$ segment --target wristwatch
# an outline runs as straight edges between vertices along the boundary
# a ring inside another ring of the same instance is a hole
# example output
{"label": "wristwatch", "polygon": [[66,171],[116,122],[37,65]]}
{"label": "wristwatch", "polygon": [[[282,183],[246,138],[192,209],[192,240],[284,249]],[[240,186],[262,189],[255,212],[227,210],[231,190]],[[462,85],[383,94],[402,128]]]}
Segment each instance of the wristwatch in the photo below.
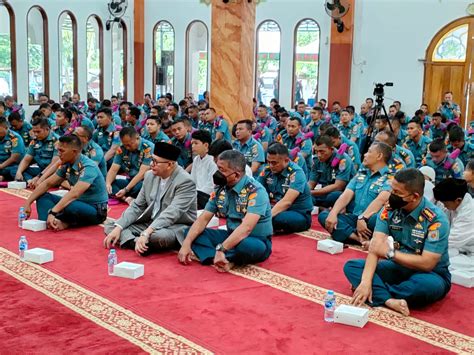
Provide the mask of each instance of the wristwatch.
{"label": "wristwatch", "polygon": [[220,243],[216,246],[216,251],[223,252],[224,252],[224,253],[228,251],[223,245],[224,244]]}
{"label": "wristwatch", "polygon": [[126,186],[124,189],[124,190],[127,195],[130,191]]}
{"label": "wristwatch", "polygon": [[52,215],[54,217],[58,217],[56,216],[60,213],[58,212],[53,212],[51,208],[48,212],[48,215]]}
{"label": "wristwatch", "polygon": [[358,220],[362,220],[366,222],[367,224],[368,222],[368,218],[362,215],[359,215],[358,218]]}
{"label": "wristwatch", "polygon": [[392,260],[395,254],[394,241],[393,237],[392,236],[388,236],[387,241],[389,249],[389,250],[386,255],[386,259],[388,260]]}

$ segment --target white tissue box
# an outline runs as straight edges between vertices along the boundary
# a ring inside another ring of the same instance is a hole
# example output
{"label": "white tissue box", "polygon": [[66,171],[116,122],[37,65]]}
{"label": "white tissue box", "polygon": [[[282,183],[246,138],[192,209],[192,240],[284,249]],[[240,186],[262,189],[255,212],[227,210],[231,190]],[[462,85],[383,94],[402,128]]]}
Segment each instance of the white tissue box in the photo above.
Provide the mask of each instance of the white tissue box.
{"label": "white tissue box", "polygon": [[455,271],[451,271],[451,282],[454,284],[460,285],[468,288],[472,288],[474,285],[474,272],[469,271],[453,270]]}
{"label": "white tissue box", "polygon": [[35,249],[26,250],[24,254],[25,260],[26,261],[32,262],[34,263],[41,264],[55,260],[54,259],[54,255],[53,251],[45,249],[39,248],[33,248]]}
{"label": "white tissue box", "polygon": [[22,222],[22,229],[29,230],[36,232],[37,231],[41,231],[46,230],[46,221],[43,221],[35,219],[30,219]]}
{"label": "white tissue box", "polygon": [[324,239],[326,240],[321,240],[317,242],[317,250],[320,251],[326,252],[330,254],[334,254],[343,253],[344,244],[330,239]]}
{"label": "white tissue box", "polygon": [[227,226],[225,225],[221,225],[223,226],[219,226],[218,229],[221,230],[227,230]]}
{"label": "white tissue box", "polygon": [[318,215],[319,213],[319,208],[320,207],[316,206],[314,207],[313,208],[313,209],[311,213],[311,215]]}
{"label": "white tissue box", "polygon": [[341,305],[336,308],[334,315],[334,322],[342,324],[363,328],[368,321],[369,309],[356,307],[347,305]]}
{"label": "white tissue box", "polygon": [[133,263],[127,262],[122,262],[114,266],[114,273],[113,275],[115,276],[132,279],[136,279],[144,275],[144,265],[140,264]]}
{"label": "white tissue box", "polygon": [[12,182],[8,182],[8,188],[13,189],[26,189],[26,182],[22,181],[10,181]]}
{"label": "white tissue box", "polygon": [[[219,218],[213,216],[211,220],[209,222],[207,226],[207,228],[219,227]],[[197,210],[197,218],[201,217],[200,216],[205,210]]]}
{"label": "white tissue box", "polygon": [[66,190],[60,189],[61,190],[51,191],[50,193],[57,196],[61,197],[61,198],[66,195],[69,191],[70,190]]}
{"label": "white tissue box", "polygon": [[209,222],[207,226],[208,228],[219,227],[219,218],[218,218],[214,216],[213,216],[211,220]]}

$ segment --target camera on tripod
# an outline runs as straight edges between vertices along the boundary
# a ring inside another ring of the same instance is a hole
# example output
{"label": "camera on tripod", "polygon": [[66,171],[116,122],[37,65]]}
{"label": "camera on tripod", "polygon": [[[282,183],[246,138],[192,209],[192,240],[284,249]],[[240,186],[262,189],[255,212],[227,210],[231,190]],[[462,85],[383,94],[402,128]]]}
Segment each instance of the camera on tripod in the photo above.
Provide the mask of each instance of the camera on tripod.
{"label": "camera on tripod", "polygon": [[379,103],[383,102],[384,92],[384,87],[386,86],[393,87],[393,82],[386,82],[385,84],[381,83],[376,83],[375,86],[373,93],[373,94],[376,98],[376,102]]}

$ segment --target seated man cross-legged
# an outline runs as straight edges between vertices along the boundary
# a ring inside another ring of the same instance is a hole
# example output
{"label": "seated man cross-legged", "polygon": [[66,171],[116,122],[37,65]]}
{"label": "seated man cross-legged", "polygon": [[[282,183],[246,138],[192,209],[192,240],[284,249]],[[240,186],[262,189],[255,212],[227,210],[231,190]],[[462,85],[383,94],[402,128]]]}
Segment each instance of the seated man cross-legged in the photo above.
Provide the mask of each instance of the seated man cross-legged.
{"label": "seated man cross-legged", "polygon": [[104,247],[109,248],[118,244],[123,248],[133,249],[139,254],[143,256],[147,255],[151,252],[176,247],[183,241],[185,231],[196,219],[196,187],[190,175],[181,167],[177,163],[180,153],[180,149],[170,144],[162,142],[157,142],[154,147],[151,164],[151,171],[146,172],[141,190],[136,198],[116,222],[108,221],[105,225],[104,229],[106,236],[104,240]]}
{"label": "seated man cross-legged", "polygon": [[[355,241],[367,247],[367,242],[370,238],[375,224],[376,215],[388,199],[390,190],[389,177],[389,172],[387,164],[391,157],[392,151],[391,147],[384,143],[373,143],[369,148],[368,152],[365,154],[362,167],[348,185],[346,189],[336,202],[333,208],[330,212],[324,211],[319,214],[318,219],[321,225],[325,227],[334,239],[340,242]],[[345,208],[347,213],[341,213]]]}
{"label": "seated man cross-legged", "polygon": [[268,148],[267,157],[268,164],[261,173],[258,180],[264,187],[269,195],[271,206],[272,204],[272,218],[273,228],[275,233],[289,233],[305,231],[311,227],[311,213],[313,206],[309,189],[304,172],[298,165],[290,160],[287,147],[280,143],[274,143]]}
{"label": "seated man cross-legged", "polygon": [[[59,137],[58,152],[61,164],[55,174],[49,177],[40,184],[36,188],[27,200],[24,207],[27,215],[31,214],[31,204],[37,200],[38,219],[47,221],[47,227],[57,231],[72,227],[100,224],[107,218],[107,202],[108,198],[105,188],[105,180],[97,165],[92,160],[81,154],[82,146],[80,139],[74,135]],[[46,192],[51,188],[58,186],[66,180],[72,188],[63,198]]]}
{"label": "seated man cross-legged", "polygon": [[447,294],[451,286],[451,276],[448,269],[449,263],[448,248],[449,222],[442,210],[423,197],[424,179],[422,173],[415,169],[406,169],[398,172],[392,183],[392,190],[389,200],[390,209],[384,208],[378,215],[373,239],[370,243],[367,259],[349,260],[344,267],[344,273],[355,290],[352,301],[353,305],[360,305],[367,301],[373,306],[384,305],[404,315],[409,315],[409,307],[422,307],[441,299]]}
{"label": "seated man cross-legged", "polygon": [[[199,217],[189,230],[178,255],[179,261],[186,264],[196,257],[205,265],[213,264],[220,273],[228,271],[235,265],[240,265],[265,261],[270,256],[272,244],[271,240],[272,232],[271,210],[268,195],[263,187],[255,179],[245,176],[246,158],[239,152],[230,150],[220,153],[217,162],[218,170],[213,177],[216,189],[211,195],[205,210]],[[227,230],[205,228],[214,215],[227,216]]]}

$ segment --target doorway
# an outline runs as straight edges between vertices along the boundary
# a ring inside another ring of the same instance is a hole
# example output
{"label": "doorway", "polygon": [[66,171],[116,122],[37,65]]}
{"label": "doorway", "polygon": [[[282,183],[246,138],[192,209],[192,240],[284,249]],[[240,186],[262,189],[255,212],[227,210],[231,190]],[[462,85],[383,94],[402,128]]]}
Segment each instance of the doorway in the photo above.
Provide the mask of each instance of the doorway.
{"label": "doorway", "polygon": [[470,16],[456,20],[442,28],[433,38],[426,52],[424,85],[423,96],[423,102],[427,104],[431,113],[437,111],[443,99],[443,94],[448,91],[453,92],[453,101],[459,105],[461,110],[461,127],[466,128],[474,118],[474,17]]}

